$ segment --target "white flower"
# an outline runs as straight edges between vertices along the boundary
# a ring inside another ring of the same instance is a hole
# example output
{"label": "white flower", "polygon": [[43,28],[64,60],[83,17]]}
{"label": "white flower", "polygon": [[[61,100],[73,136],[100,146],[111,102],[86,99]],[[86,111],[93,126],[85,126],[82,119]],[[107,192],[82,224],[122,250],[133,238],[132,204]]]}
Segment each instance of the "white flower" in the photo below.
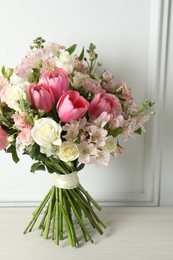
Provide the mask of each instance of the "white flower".
{"label": "white flower", "polygon": [[63,141],[61,148],[60,146],[59,155],[60,160],[65,161],[63,162],[73,161],[78,158],[79,154],[79,150],[77,145],[74,143],[69,141],[65,141],[64,143]]}
{"label": "white flower", "polygon": [[41,146],[41,147],[40,151],[47,154],[48,153],[52,150],[52,146],[54,145],[59,146],[61,145],[61,140],[60,135],[62,130],[61,126],[52,119],[50,118],[43,118],[36,120],[33,129],[31,130],[31,134],[35,142]]}
{"label": "white flower", "polygon": [[82,80],[86,78],[88,78],[90,77],[86,74],[79,72],[75,72],[75,74],[73,78],[73,81],[72,86],[76,89],[78,89],[81,85],[82,87]]}
{"label": "white flower", "polygon": [[94,162],[96,166],[105,165],[103,166],[108,166],[110,158],[110,153],[108,151],[104,150],[100,150],[99,152],[98,150],[98,156],[93,160],[93,164]]}
{"label": "white flower", "polygon": [[79,144],[79,152],[80,150],[79,161],[82,163],[87,164],[91,163],[92,159],[96,157],[98,153],[98,151],[95,144],[86,142],[87,141],[84,141]]}
{"label": "white flower", "polygon": [[56,63],[58,68],[62,68],[68,73],[66,74],[71,74],[73,71],[74,67],[73,63],[73,59],[71,55],[66,51],[62,52],[57,60],[57,62]]}
{"label": "white flower", "polygon": [[106,140],[105,146],[103,148],[110,152],[112,152],[116,150],[117,146],[117,139],[112,136],[108,136]]}
{"label": "white flower", "polygon": [[26,94],[24,90],[19,86],[15,86],[9,85],[6,89],[6,91],[3,98],[3,102],[4,102],[11,108],[17,111],[20,111],[19,101],[22,99],[26,99]]}
{"label": "white flower", "polygon": [[21,83],[25,82],[25,79],[22,78],[16,75],[16,73],[13,73],[11,77],[10,78],[10,83],[13,85],[17,85]]}
{"label": "white flower", "polygon": [[98,127],[94,125],[88,125],[90,126],[86,126],[85,129],[88,133],[90,136],[90,141],[96,144],[98,148],[99,147],[103,147],[105,145],[107,133],[108,133],[106,129]]}
{"label": "white flower", "polygon": [[9,84],[7,79],[1,76],[0,77],[0,90],[5,87],[9,85],[7,84]]}

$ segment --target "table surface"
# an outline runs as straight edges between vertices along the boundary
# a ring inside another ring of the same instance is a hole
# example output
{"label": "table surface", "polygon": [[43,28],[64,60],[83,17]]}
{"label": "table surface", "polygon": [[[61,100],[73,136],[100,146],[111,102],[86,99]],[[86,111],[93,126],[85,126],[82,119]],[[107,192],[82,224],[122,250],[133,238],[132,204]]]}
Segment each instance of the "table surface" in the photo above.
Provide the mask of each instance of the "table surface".
{"label": "table surface", "polygon": [[94,244],[83,242],[79,247],[73,248],[69,246],[67,240],[63,240],[59,247],[51,239],[47,240],[40,236],[40,231],[36,228],[34,228],[33,232],[23,235],[23,231],[29,220],[34,209],[35,208],[0,208],[0,260],[53,260],[57,259],[64,260],[84,260],[88,259],[93,260],[122,260],[173,260],[173,208],[141,207],[131,208],[133,207],[103,207],[103,208],[99,215],[107,226],[107,227],[103,235],[101,237],[94,229],[91,233],[92,237],[95,242]]}

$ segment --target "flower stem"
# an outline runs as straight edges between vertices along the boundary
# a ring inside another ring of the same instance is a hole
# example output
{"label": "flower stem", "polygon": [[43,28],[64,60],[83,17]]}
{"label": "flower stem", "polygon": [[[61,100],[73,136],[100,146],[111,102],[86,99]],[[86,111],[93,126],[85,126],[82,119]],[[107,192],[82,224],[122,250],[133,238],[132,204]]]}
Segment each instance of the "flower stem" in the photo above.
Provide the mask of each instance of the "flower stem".
{"label": "flower stem", "polygon": [[34,225],[37,220],[43,209],[50,197],[51,191],[52,193],[52,188],[51,188],[48,193],[45,197],[40,205],[35,212],[33,217],[32,220],[31,220],[26,228],[23,233],[24,233],[25,235],[28,230],[29,228],[29,232],[31,232]]}
{"label": "flower stem", "polygon": [[51,220],[52,210],[53,202],[54,194],[54,190],[53,188],[52,193],[50,198],[50,202],[48,208],[48,212],[47,216],[45,229],[44,234],[44,238],[47,239],[48,237],[50,226]]}

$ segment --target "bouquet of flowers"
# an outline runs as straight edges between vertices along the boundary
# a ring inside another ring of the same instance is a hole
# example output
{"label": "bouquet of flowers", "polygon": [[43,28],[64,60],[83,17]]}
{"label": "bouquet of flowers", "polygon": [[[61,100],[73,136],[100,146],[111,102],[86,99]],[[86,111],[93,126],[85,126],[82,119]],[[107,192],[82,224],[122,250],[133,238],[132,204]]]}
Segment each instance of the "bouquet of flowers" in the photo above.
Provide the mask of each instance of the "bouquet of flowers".
{"label": "bouquet of flowers", "polygon": [[79,182],[77,173],[87,164],[108,165],[111,155],[120,156],[124,151],[118,140],[119,135],[123,135],[126,140],[136,134],[140,134],[145,130],[143,126],[149,119],[151,114],[148,110],[152,104],[148,99],[139,106],[135,103],[129,87],[121,81],[115,83],[112,73],[99,69],[102,65],[97,61],[98,56],[92,43],[86,51],[87,57],[83,48],[80,54],[75,54],[76,44],[68,48],[53,42],[48,44],[39,36],[33,43],[30,50],[15,69],[2,67],[2,75],[0,79],[0,149],[12,154],[12,158],[16,163],[19,161],[18,152],[28,155],[35,161],[31,167],[31,172],[42,170],[50,173],[53,177],[54,185],[34,212],[31,220],[24,232],[31,231],[39,217],[42,217],[39,227],[44,238],[50,238],[55,239],[57,246],[63,238],[66,231],[71,246],[76,246],[80,243],[76,230],[76,224],[80,227],[85,240],[94,243],[85,223],[86,219],[101,235],[105,226],[95,213],[95,208],[101,211],[101,208]]}

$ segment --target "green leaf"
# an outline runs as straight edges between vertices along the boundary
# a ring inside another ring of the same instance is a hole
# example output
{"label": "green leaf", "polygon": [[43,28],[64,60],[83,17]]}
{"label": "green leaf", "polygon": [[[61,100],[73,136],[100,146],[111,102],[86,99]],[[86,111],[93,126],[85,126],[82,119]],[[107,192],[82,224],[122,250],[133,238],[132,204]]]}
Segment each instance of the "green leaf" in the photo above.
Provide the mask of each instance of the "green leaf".
{"label": "green leaf", "polygon": [[7,79],[9,80],[13,73],[14,69],[12,68],[8,68],[6,71]]}
{"label": "green leaf", "polygon": [[31,166],[31,170],[29,170],[33,173],[35,173],[35,171],[42,170],[44,171],[45,169],[45,167],[42,163],[38,162],[36,163],[35,163]]}
{"label": "green leaf", "polygon": [[140,135],[141,133],[142,135],[142,131],[141,127],[139,128],[136,130],[135,129],[135,133]]}
{"label": "green leaf", "polygon": [[4,65],[1,70],[3,76],[9,80],[10,78],[13,73],[14,69],[12,68],[8,68],[7,71]]}
{"label": "green leaf", "polygon": [[12,154],[12,158],[15,163],[18,163],[19,161],[19,157],[18,157],[15,145],[11,145],[7,150],[7,153],[11,153]]}
{"label": "green leaf", "polygon": [[79,56],[79,61],[82,61],[84,57],[84,46]]}
{"label": "green leaf", "polygon": [[5,74],[6,70],[4,65],[1,70],[3,76],[5,77]]}
{"label": "green leaf", "polygon": [[118,134],[120,134],[122,130],[122,127],[119,127],[113,130],[108,134],[112,135],[115,139],[116,136],[118,136]]}
{"label": "green leaf", "polygon": [[77,46],[77,44],[73,44],[73,45],[66,49],[66,51],[70,52],[68,53],[71,54],[75,51],[75,50]]}
{"label": "green leaf", "polygon": [[81,163],[76,169],[77,173],[78,172],[84,168],[85,164]]}

